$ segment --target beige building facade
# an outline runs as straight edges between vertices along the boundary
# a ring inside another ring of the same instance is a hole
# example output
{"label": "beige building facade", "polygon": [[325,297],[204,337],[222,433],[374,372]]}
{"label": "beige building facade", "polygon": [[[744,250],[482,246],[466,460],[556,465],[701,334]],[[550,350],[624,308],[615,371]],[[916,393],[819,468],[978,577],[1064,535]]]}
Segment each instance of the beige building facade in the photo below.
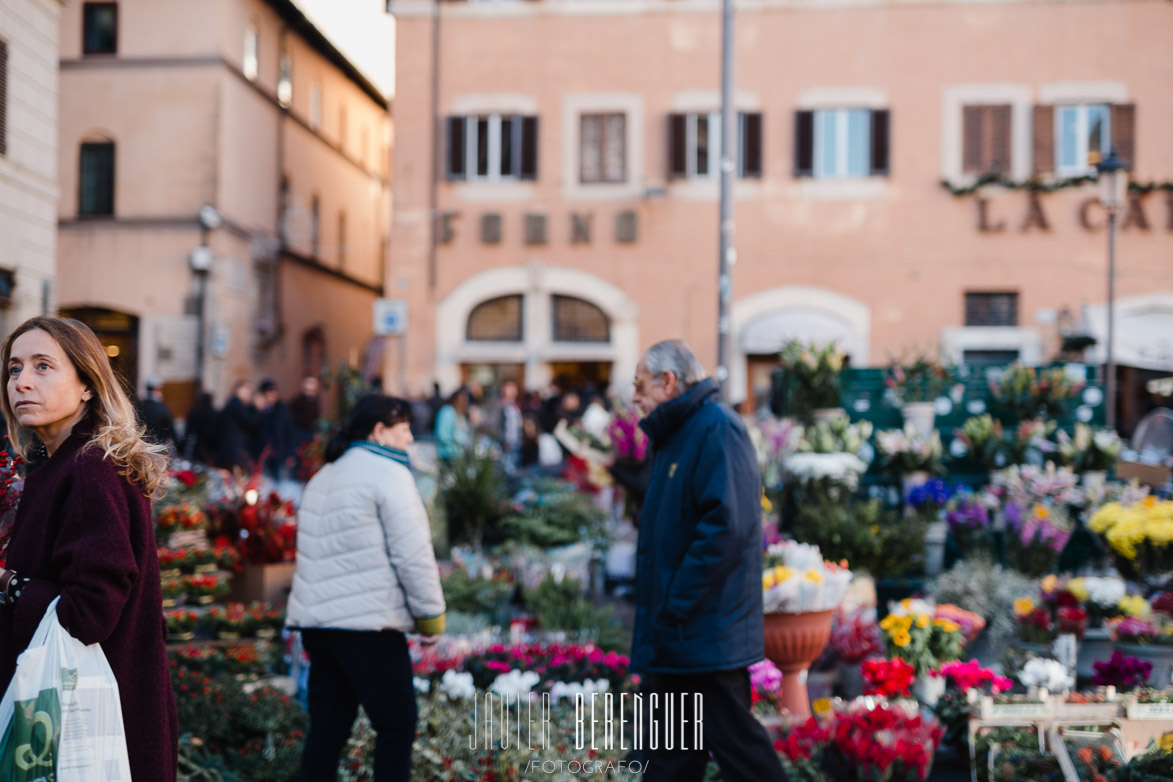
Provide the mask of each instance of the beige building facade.
{"label": "beige building facade", "polygon": [[[1141,186],[1122,215],[1117,245],[1117,356],[1150,372],[1173,371],[1173,60],[1166,52],[1173,7],[1162,0],[955,2],[757,0],[736,6],[735,266],[733,275],[731,396],[739,401],[764,391],[774,354],[786,338],[838,340],[858,365],[876,365],[915,347],[974,362],[1051,360],[1086,335],[1102,337],[1107,284],[1107,231],[1095,184],[1080,182],[1115,145]],[[412,310],[404,377],[409,383],[437,379],[446,390],[465,378],[516,376],[535,389],[559,375],[628,387],[640,350],[662,338],[685,337],[712,368],[717,356],[720,4],[714,0],[552,0],[481,2],[391,1],[397,24],[397,109],[391,279]],[[966,193],[991,173],[1003,181]]]}
{"label": "beige building facade", "polygon": [[52,311],[56,298],[56,206],[58,197],[56,144],[58,117],[58,30],[62,8],[61,0],[0,0],[0,334],[5,335],[29,317]]}
{"label": "beige building facade", "polygon": [[390,214],[390,116],[386,98],[287,0],[212,0],[205,2],[122,0],[68,4],[62,22],[59,233],[61,281],[59,307],[93,324],[128,381],[140,391],[147,376],[161,376],[168,400],[181,416],[200,382],[221,403],[235,380],[275,377],[283,393],[292,394],[300,377],[345,360],[378,372],[381,341],[372,337],[372,302],[382,293]]}

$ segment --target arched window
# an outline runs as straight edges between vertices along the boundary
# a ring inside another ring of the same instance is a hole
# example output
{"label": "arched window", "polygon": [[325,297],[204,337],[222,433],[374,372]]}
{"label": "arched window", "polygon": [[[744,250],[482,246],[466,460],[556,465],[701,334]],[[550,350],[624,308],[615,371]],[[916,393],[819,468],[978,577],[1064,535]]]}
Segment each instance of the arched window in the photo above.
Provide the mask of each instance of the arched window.
{"label": "arched window", "polygon": [[496,298],[486,301],[477,306],[469,316],[467,328],[467,340],[472,341],[507,341],[518,342],[522,341],[523,328],[522,315],[522,295],[513,295]]}
{"label": "arched window", "polygon": [[584,300],[567,296],[554,295],[553,300],[553,339],[557,342],[577,342],[610,343],[610,323],[605,313],[597,306]]}
{"label": "arched window", "polygon": [[115,143],[109,140],[95,140],[81,143],[79,161],[79,189],[78,212],[79,216],[110,216],[114,214],[115,158]]}

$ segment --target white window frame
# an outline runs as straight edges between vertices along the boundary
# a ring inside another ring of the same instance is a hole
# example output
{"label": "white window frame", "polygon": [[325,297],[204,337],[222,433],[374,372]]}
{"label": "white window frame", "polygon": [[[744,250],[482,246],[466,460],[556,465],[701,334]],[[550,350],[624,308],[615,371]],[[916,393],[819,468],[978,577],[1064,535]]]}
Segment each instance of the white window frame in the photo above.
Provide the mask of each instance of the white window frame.
{"label": "white window frame", "polygon": [[259,31],[255,25],[251,24],[245,30],[243,57],[242,56],[242,74],[249,80],[255,82],[259,76]]}
{"label": "white window frame", "polygon": [[[472,114],[465,116],[465,179],[470,182],[487,182],[516,181],[520,179],[522,144],[522,122],[517,122],[511,143],[514,169],[514,173],[501,173],[501,131],[503,118],[521,117],[518,115],[504,115],[497,112],[487,114]],[[481,175],[478,171],[478,122],[483,119],[488,121],[486,127],[488,138],[488,163],[486,175]]]}
{"label": "white window frame", "polygon": [[[850,108],[833,108],[814,109],[813,149],[813,178],[817,180],[862,180],[871,176],[871,127],[872,109],[856,107]],[[860,174],[851,174],[848,170],[850,155],[850,138],[849,131],[850,117],[855,111],[865,115],[864,125],[865,133],[864,150],[865,160],[864,171]],[[824,126],[830,115],[835,117],[835,149],[833,170],[828,170],[823,164],[823,148]]]}
{"label": "white window frame", "polygon": [[[693,180],[706,180],[717,179],[720,174],[722,115],[718,110],[709,112],[685,112],[685,135],[686,179]],[[707,160],[708,172],[703,174],[697,173],[697,149],[698,127],[702,117],[707,123],[709,146]]]}
{"label": "white window frame", "polygon": [[[1100,102],[1058,103],[1054,108],[1054,166],[1056,174],[1060,176],[1079,176],[1095,173],[1095,167],[1088,162],[1089,108],[1102,108],[1104,112],[1104,130],[1101,136],[1101,157],[1107,157],[1111,147],[1111,104]],[[1066,111],[1075,111],[1075,159],[1083,162],[1072,165],[1063,165],[1063,118]]]}

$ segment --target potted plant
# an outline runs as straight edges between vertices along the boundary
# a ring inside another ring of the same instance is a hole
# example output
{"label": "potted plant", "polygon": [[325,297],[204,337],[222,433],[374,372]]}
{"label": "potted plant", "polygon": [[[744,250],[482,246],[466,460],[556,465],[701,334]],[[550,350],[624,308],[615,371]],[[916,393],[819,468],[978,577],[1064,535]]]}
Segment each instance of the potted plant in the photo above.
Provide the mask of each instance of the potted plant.
{"label": "potted plant", "polygon": [[1127,594],[1127,584],[1120,578],[1088,576],[1070,579],[1065,588],[1078,599],[1088,615],[1088,626],[1079,645],[1077,675],[1088,679],[1095,675],[1094,663],[1108,659],[1112,652],[1113,643],[1105,626],[1107,621],[1123,614],[1120,604]]}
{"label": "potted plant", "polygon": [[213,549],[205,545],[206,546],[197,546],[189,551],[189,560],[191,564],[193,573],[200,574],[212,574],[220,571],[219,561],[219,557]]}
{"label": "potted plant", "polygon": [[1123,445],[1122,441],[1117,433],[1109,429],[1094,429],[1083,422],[1076,422],[1071,436],[1060,429],[1057,435],[1057,454],[1064,465],[1069,466],[1083,477],[1083,484],[1086,489],[1102,491],[1109,471],[1113,469]]}
{"label": "potted plant", "polygon": [[190,555],[188,549],[173,549],[161,546],[157,551],[157,556],[160,568],[160,577],[164,579],[180,577],[190,566]]}
{"label": "potted plant", "polygon": [[1149,582],[1158,581],[1173,571],[1173,500],[1160,501],[1150,496],[1129,506],[1118,502],[1107,503],[1094,513],[1087,524],[1089,528],[1103,537],[1113,556],[1117,569],[1126,579]]}
{"label": "potted plant", "polygon": [[942,446],[939,433],[935,430],[926,436],[919,433],[910,425],[906,425],[903,429],[883,430],[876,433],[875,438],[876,450],[885,472],[902,478],[905,494],[914,486],[922,484],[932,475],[942,474]]}
{"label": "potted plant", "polygon": [[943,743],[958,750],[966,743],[970,719],[974,704],[982,697],[1006,691],[1012,688],[1013,682],[1009,679],[999,675],[989,668],[982,667],[975,658],[965,662],[959,660],[948,662],[931,671],[930,675],[940,678],[946,682],[946,689],[933,708],[944,729]]}
{"label": "potted plant", "polygon": [[193,602],[199,605],[208,605],[225,596],[229,590],[228,580],[216,574],[199,574],[184,577],[183,582],[184,591]]}
{"label": "potted plant", "polygon": [[1004,468],[1008,462],[1004,441],[1004,432],[1001,422],[988,413],[966,419],[960,429],[955,429],[955,435],[962,443],[969,458],[988,471]]}
{"label": "potted plant", "polygon": [[248,613],[251,618],[255,637],[267,640],[272,640],[280,633],[284,626],[284,611],[274,608],[267,604],[255,602],[248,606]]}
{"label": "potted plant", "polygon": [[1058,418],[1065,415],[1071,402],[1083,388],[1085,383],[1075,379],[1063,367],[1041,368],[1027,367],[1018,361],[1000,373],[990,373],[990,389],[997,402],[1010,413],[1020,419],[1041,418]]}
{"label": "potted plant", "polygon": [[787,396],[787,410],[804,423],[809,423],[818,418],[832,415],[831,411],[840,410],[840,375],[847,362],[846,356],[834,343],[823,345],[807,344],[797,341],[790,341],[784,345],[780,353],[780,362],[786,378]]}
{"label": "potted plant", "polygon": [[1126,655],[1150,662],[1153,666],[1149,684],[1160,689],[1169,686],[1173,677],[1173,621],[1159,613],[1149,620],[1133,616],[1124,617],[1109,622],[1109,628],[1117,650]]}
{"label": "potted plant", "polygon": [[167,622],[169,641],[191,641],[194,637],[194,631],[200,616],[192,611],[180,608],[166,611],[165,616]]}
{"label": "potted plant", "polygon": [[930,672],[943,664],[960,658],[965,640],[960,624],[946,617],[935,617],[935,606],[918,600],[903,600],[879,624],[884,633],[885,651],[889,658],[899,658],[912,665],[917,677],[915,693],[920,700],[930,706],[936,703],[944,689],[944,681],[930,676]]}
{"label": "potted plant", "polygon": [[910,359],[890,363],[885,383],[900,404],[905,423],[912,426],[922,437],[926,437],[932,432],[936,414],[935,401],[954,378],[952,370],[925,354],[917,354]]}
{"label": "potted plant", "polygon": [[163,608],[173,608],[180,604],[184,598],[185,594],[185,584],[182,577],[169,577],[161,579],[162,605]]}
{"label": "potted plant", "polygon": [[866,659],[883,654],[883,643],[874,607],[865,606],[846,611],[838,608],[834,613],[829,648],[838,666],[838,677],[839,685],[845,697],[852,698],[863,694],[863,679],[860,666]]}
{"label": "potted plant", "polygon": [[945,504],[945,517],[949,532],[962,557],[970,556],[977,552],[985,552],[990,550],[991,544],[990,532],[991,522],[990,510],[984,496],[970,491],[957,491]]}

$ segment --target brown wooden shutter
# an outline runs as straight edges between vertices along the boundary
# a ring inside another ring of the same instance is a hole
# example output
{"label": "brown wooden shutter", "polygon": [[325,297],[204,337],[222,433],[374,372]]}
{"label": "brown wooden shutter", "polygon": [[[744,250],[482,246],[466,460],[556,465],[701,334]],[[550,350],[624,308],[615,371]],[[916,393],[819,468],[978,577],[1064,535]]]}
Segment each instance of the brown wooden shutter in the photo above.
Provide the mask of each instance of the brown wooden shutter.
{"label": "brown wooden shutter", "polygon": [[538,117],[523,117],[521,123],[521,160],[520,179],[537,179],[538,165]]}
{"label": "brown wooden shutter", "polygon": [[447,169],[446,174],[448,179],[464,179],[466,175],[465,144],[465,126],[466,118],[462,116],[449,116],[447,120]]}
{"label": "brown wooden shutter", "polygon": [[7,95],[7,61],[8,53],[6,41],[0,39],[0,155],[7,155],[7,130],[6,117]]}
{"label": "brown wooden shutter", "polygon": [[1003,174],[1011,173],[1012,149],[1011,129],[1012,113],[1012,107],[1008,104],[987,106],[989,147],[988,158],[985,162],[989,170],[996,171]]}
{"label": "brown wooden shutter", "polygon": [[871,130],[871,163],[870,174],[875,175],[886,175],[890,173],[889,129],[890,117],[890,110],[877,110],[871,112],[872,125]]}
{"label": "brown wooden shutter", "polygon": [[1130,169],[1135,170],[1136,165],[1135,154],[1135,120],[1136,108],[1135,104],[1112,104],[1111,109],[1110,126],[1111,136],[1111,143],[1118,155]]}
{"label": "brown wooden shutter", "polygon": [[686,177],[687,173],[686,152],[686,115],[673,113],[668,115],[668,178]]}
{"label": "brown wooden shutter", "polygon": [[813,176],[813,169],[814,151],[813,147],[814,135],[814,111],[797,111],[795,115],[795,154],[794,173],[795,177]]}
{"label": "brown wooden shutter", "polygon": [[963,110],[962,127],[963,132],[962,169],[964,173],[984,173],[985,164],[983,152],[983,130],[986,107],[982,106],[964,106]]}
{"label": "brown wooden shutter", "polygon": [[1036,105],[1033,110],[1033,139],[1032,166],[1035,174],[1046,174],[1054,171],[1054,139],[1055,135],[1054,116],[1054,107],[1049,105]]}
{"label": "brown wooden shutter", "polygon": [[762,174],[762,113],[747,113],[742,115],[744,124],[744,134],[742,139],[743,149],[742,158],[745,164],[741,176],[761,178]]}

